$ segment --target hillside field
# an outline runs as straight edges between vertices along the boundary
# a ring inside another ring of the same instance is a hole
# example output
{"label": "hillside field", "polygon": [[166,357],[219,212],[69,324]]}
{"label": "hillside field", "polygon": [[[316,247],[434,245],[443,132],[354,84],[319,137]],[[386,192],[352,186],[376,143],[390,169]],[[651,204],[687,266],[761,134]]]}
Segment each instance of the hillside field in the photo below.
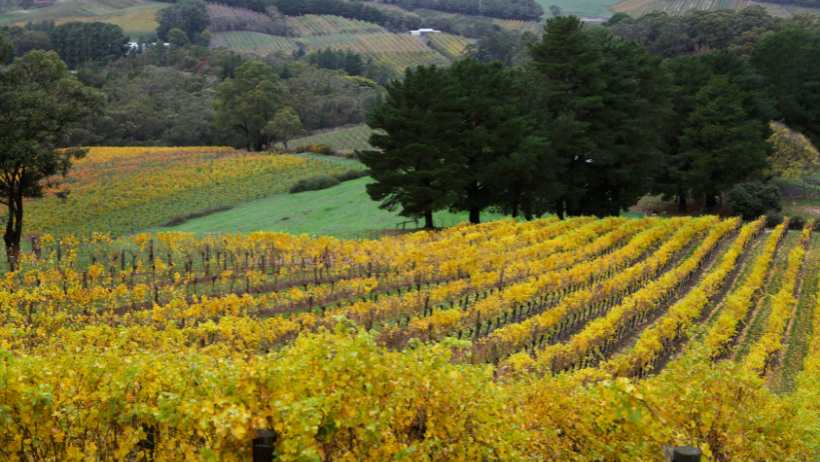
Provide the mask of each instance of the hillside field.
{"label": "hillside field", "polygon": [[365,124],[346,127],[342,127],[313,134],[292,140],[288,144],[295,149],[312,145],[326,145],[337,151],[344,153],[351,153],[356,150],[365,150],[373,148],[369,144],[369,138],[373,131]]}
{"label": "hillside field", "polygon": [[61,0],[50,6],[28,10],[19,10],[6,13],[0,13],[0,25],[23,25],[27,22],[54,21],[58,24],[75,21],[99,21],[119,25],[127,35],[136,38],[154,33],[157,26],[155,17],[158,11],[169,4],[165,3],[143,0]]}
{"label": "hillside field", "polygon": [[783,5],[776,2],[764,2],[752,0],[621,0],[611,8],[616,12],[624,12],[636,17],[655,11],[661,11],[671,14],[681,14],[694,9],[706,10],[729,9],[740,9],[757,5],[765,7],[771,15],[786,17],[801,13],[817,13],[818,9],[787,5]]}
{"label": "hillside field", "polygon": [[222,209],[244,202],[286,191],[299,180],[316,175],[342,173],[351,167],[317,157],[312,158],[266,153],[249,153],[221,147],[144,148],[92,147],[88,155],[77,162],[67,178],[54,178],[44,198],[31,200],[27,202],[25,235],[35,235],[47,233],[59,235],[74,234],[87,235],[93,232],[103,232],[119,235],[131,233],[203,212]]}
{"label": "hillside field", "polygon": [[[279,194],[241,204],[228,210],[193,219],[172,227],[162,228],[158,231],[180,231],[200,234],[217,233],[267,231],[278,231],[297,234],[324,235],[345,238],[377,237],[387,232],[398,232],[404,230],[413,230],[424,224],[382,209],[367,195],[365,186],[373,180],[367,177],[350,181],[328,189],[291,194]],[[435,216],[436,225],[446,227],[465,222],[469,219],[466,213],[437,212]],[[500,219],[500,215],[484,213],[484,220]]]}
{"label": "hillside field", "polygon": [[[243,203],[229,209],[190,219],[178,224],[151,229],[160,232],[174,231],[194,233],[198,235],[238,232],[272,231],[319,236],[331,236],[339,238],[372,238],[387,234],[413,230],[420,227],[421,223],[380,208],[367,194],[365,186],[373,180],[365,176],[324,190],[303,192],[293,194],[281,193]],[[331,162],[344,167],[343,170],[358,170],[366,168],[356,160],[312,154],[299,154],[300,157],[323,162]],[[468,221],[467,214],[442,211],[435,214],[436,226],[449,227]],[[489,212],[482,215],[486,222],[501,219],[501,215]],[[339,145],[334,143],[334,148],[339,149]]]}
{"label": "hillside field", "polygon": [[80,460],[90,454],[105,460],[249,460],[253,438],[262,430],[270,432],[278,460],[661,460],[665,446],[687,444],[702,448],[707,460],[811,460],[818,449],[815,430],[820,422],[820,313],[816,296],[820,248],[810,226],[789,232],[787,222],[767,231],[763,219],[752,222],[706,216],[693,218],[550,218],[521,223],[508,220],[357,241],[273,233],[198,235],[185,233],[143,234],[112,241],[107,238],[44,240],[37,252],[24,255],[22,268],[0,280],[0,396],[4,417],[0,424],[0,459],[9,460],[21,453],[49,453],[57,460]]}
{"label": "hillside field", "polygon": [[211,47],[216,48],[222,47],[244,53],[250,53],[262,56],[274,53],[290,54],[302,47],[309,52],[327,49],[352,51],[371,58],[388,66],[396,72],[403,72],[406,67],[431,64],[446,65],[451,61],[420,39],[406,34],[398,34],[386,32],[368,33],[349,32],[341,33],[333,33],[296,37],[285,37],[246,31],[231,31],[212,34]]}
{"label": "hillside field", "polygon": [[549,7],[553,5],[559,6],[565,14],[590,17],[607,17],[612,15],[610,7],[618,2],[618,0],[538,0],[538,2],[543,8],[545,12],[545,17],[550,17]]}

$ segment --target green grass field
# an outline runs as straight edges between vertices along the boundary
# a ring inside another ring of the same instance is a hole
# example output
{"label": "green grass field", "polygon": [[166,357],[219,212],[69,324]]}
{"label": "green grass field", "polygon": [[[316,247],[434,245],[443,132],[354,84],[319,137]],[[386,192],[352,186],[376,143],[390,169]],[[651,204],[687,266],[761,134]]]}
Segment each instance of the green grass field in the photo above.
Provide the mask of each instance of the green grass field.
{"label": "green grass field", "polygon": [[275,36],[258,32],[242,31],[230,31],[212,34],[210,45],[213,48],[227,48],[242,53],[251,53],[263,56],[273,53],[281,53],[290,54],[298,48],[291,38]]}
{"label": "green grass field", "polygon": [[598,16],[607,17],[612,15],[612,11],[609,10],[609,7],[617,3],[619,0],[537,0],[543,7],[547,17],[550,17],[549,8],[552,4],[560,7],[564,14],[568,14],[580,16]]}
{"label": "green grass field", "polygon": [[803,13],[818,13],[819,9],[802,7],[791,5],[780,5],[776,3],[768,3],[752,0],[619,0],[612,11],[625,12],[633,16],[640,16],[655,11],[662,11],[672,15],[681,14],[693,9],[709,10],[728,9],[740,9],[756,5],[764,6],[773,16],[786,17]]}
{"label": "green grass field", "polygon": [[[292,194],[280,194],[242,204],[230,210],[191,220],[174,227],[157,229],[161,231],[181,231],[203,233],[270,231],[317,235],[329,235],[342,238],[365,238],[378,236],[386,232],[402,230],[401,223],[409,220],[397,213],[379,209],[378,204],[368,197],[365,186],[373,180],[367,177],[343,183],[330,189]],[[467,220],[466,213],[439,212],[435,216],[437,226],[450,226]],[[484,221],[498,219],[500,215],[485,213],[481,216]],[[415,229],[415,224],[410,223],[405,226],[409,230]]]}
{"label": "green grass field", "polygon": [[405,68],[421,65],[448,65],[450,60],[417,38],[409,35],[385,32],[379,33],[340,33],[292,38],[245,31],[233,31],[213,34],[210,46],[214,48],[222,47],[242,53],[250,53],[263,56],[273,53],[283,53],[288,54],[303,46],[309,51],[317,51],[325,49],[348,50],[366,56],[384,64],[398,73],[403,72]]}
{"label": "green grass field", "polygon": [[787,181],[782,179],[776,181],[784,193],[782,203],[784,215],[808,218],[820,219],[820,186],[814,183],[810,182]]}
{"label": "green grass field", "polygon": [[97,21],[115,24],[123,28],[124,32],[134,38],[145,36],[154,33],[157,25],[155,17],[157,12],[169,4],[143,0],[59,0],[56,4],[47,7],[28,10],[18,10],[6,13],[0,15],[0,25],[22,25],[27,22],[54,21],[58,24],[75,21]]}
{"label": "green grass field", "polygon": [[288,29],[294,34],[301,37],[340,34],[375,33],[382,33],[387,31],[384,28],[374,23],[359,20],[349,19],[331,15],[305,15],[303,16],[292,16],[287,18]]}
{"label": "green grass field", "polygon": [[350,127],[345,127],[314,134],[289,141],[289,146],[294,147],[313,145],[326,145],[339,152],[348,153],[358,150],[363,150],[371,148],[368,141],[372,131],[367,125],[363,124]]}

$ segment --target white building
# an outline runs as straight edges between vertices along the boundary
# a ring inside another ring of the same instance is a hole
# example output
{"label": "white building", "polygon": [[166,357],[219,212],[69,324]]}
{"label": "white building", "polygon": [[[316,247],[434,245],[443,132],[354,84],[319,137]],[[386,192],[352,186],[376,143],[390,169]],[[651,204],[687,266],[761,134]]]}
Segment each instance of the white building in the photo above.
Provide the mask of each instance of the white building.
{"label": "white building", "polygon": [[422,29],[412,30],[411,29],[410,34],[413,36],[425,36],[434,33],[439,33],[440,31],[434,29],[428,28],[420,28]]}

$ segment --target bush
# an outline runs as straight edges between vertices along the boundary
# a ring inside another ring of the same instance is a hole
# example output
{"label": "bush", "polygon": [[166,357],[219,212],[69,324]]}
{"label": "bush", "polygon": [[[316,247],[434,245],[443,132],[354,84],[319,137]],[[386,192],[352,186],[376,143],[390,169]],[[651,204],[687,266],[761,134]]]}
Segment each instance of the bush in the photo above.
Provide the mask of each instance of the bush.
{"label": "bush", "polygon": [[366,170],[350,170],[333,176],[341,182],[349,181],[367,176],[370,173]]}
{"label": "bush", "polygon": [[310,144],[312,145],[298,146],[293,152],[304,152],[332,156],[337,154],[335,150],[331,147],[327,145],[321,144]]}
{"label": "bush", "polygon": [[801,216],[790,216],[789,229],[794,230],[801,230],[805,227],[806,223],[806,219]]}
{"label": "bush", "polygon": [[335,177],[326,175],[321,175],[300,180],[290,188],[289,193],[295,193],[307,191],[312,191],[326,189],[340,184],[340,180]]}
{"label": "bush", "polygon": [[784,217],[782,213],[778,211],[770,211],[766,213],[766,227],[770,228],[774,228],[780,224],[784,221]]}
{"label": "bush", "polygon": [[729,206],[735,214],[742,215],[744,219],[754,219],[769,211],[777,211],[781,210],[781,195],[779,190],[775,185],[758,182],[749,182],[735,185],[728,193],[727,200]]}

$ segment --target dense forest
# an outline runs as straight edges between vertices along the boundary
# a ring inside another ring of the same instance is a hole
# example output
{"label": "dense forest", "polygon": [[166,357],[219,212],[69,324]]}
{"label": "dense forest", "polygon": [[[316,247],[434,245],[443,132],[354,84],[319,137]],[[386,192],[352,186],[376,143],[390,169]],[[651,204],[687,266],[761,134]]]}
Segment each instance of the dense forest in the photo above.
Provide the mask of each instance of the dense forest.
{"label": "dense forest", "polygon": [[[535,43],[518,42],[523,58],[508,61],[492,51],[512,52],[516,46],[498,46],[498,37],[479,41],[473,57],[446,70],[433,67],[408,71],[404,79],[387,86],[388,96],[372,115],[368,123],[377,131],[370,143],[378,149],[359,154],[377,182],[367,187],[372,198],[409,216],[422,216],[431,228],[433,212],[444,209],[468,211],[472,222],[479,223],[481,210],[492,209],[530,218],[550,213],[560,216],[590,214],[602,216],[617,214],[651,192],[677,201],[679,213],[690,211],[692,205],[712,212],[728,206],[751,217],[777,206],[776,192],[766,185],[776,174],[771,163],[780,154],[772,150],[770,121],[778,120],[820,142],[820,27],[812,17],[786,21],[774,18],[758,7],[740,12],[692,13],[678,18],[660,14],[634,20],[625,16],[614,17],[604,28],[586,27],[574,16],[549,19],[543,36]],[[504,68],[503,62],[520,64]]]}

